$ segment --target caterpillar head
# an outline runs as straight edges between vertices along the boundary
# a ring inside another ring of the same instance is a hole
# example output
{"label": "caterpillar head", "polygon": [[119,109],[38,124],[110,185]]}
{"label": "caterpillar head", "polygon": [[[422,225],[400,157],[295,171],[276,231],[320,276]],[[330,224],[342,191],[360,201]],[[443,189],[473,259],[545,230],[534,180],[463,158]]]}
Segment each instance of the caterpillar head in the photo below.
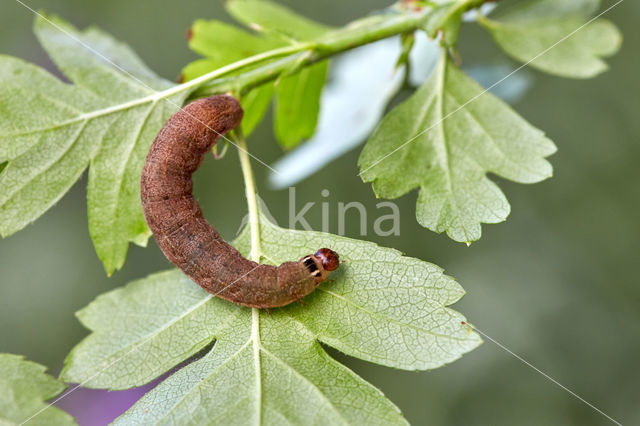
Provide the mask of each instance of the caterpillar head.
{"label": "caterpillar head", "polygon": [[336,270],[339,265],[339,257],[337,253],[330,249],[326,248],[320,248],[315,254],[307,256],[301,259],[302,262],[314,279],[316,286],[327,279],[331,271]]}
{"label": "caterpillar head", "polygon": [[318,259],[322,265],[324,270],[331,272],[338,268],[340,263],[339,259],[339,255],[334,251],[330,249],[326,248],[321,248],[313,255]]}

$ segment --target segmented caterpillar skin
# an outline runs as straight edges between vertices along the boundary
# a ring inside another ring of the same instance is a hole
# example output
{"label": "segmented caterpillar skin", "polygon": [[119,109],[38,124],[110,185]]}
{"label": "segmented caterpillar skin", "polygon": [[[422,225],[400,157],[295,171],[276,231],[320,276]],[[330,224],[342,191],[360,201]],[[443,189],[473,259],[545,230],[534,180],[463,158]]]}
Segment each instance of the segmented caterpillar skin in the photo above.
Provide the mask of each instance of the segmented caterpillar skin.
{"label": "segmented caterpillar skin", "polygon": [[215,229],[204,219],[201,209],[192,194],[192,175],[220,136],[239,125],[243,116],[243,111],[238,101],[230,96],[219,95],[193,101],[171,117],[158,134],[151,147],[142,171],[141,182],[141,195],[143,211],[147,222],[165,256],[196,283],[212,294],[240,305],[258,308],[269,308],[283,306],[300,299],[310,293],[339,266],[339,255],[332,250],[324,248],[293,262],[286,262],[278,266],[259,264],[245,258],[234,248],[222,239]]}

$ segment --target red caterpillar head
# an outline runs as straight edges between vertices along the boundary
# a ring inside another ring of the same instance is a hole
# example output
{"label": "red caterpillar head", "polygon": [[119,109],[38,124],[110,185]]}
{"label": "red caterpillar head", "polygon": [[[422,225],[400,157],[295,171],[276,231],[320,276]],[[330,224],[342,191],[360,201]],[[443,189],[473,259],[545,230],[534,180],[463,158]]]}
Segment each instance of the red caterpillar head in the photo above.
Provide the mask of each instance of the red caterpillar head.
{"label": "red caterpillar head", "polygon": [[339,255],[334,251],[330,249],[326,248],[321,248],[316,252],[314,256],[320,261],[323,267],[327,271],[332,271],[336,270],[339,266]]}
{"label": "red caterpillar head", "polygon": [[316,285],[327,279],[331,271],[336,270],[339,266],[339,257],[337,253],[330,249],[326,248],[321,248],[313,255],[305,256],[301,261],[315,280]]}

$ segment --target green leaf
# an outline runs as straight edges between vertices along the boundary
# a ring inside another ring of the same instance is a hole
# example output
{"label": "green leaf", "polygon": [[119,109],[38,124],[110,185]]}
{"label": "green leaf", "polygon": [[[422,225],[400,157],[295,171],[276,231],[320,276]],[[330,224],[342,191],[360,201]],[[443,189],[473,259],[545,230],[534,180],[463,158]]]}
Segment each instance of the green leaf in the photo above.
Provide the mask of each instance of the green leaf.
{"label": "green leaf", "polygon": [[[139,175],[151,142],[168,117],[178,109],[187,94],[186,90],[174,90],[174,85],[152,73],[128,47],[95,28],[79,31],[57,17],[36,18],[35,32],[46,51],[58,67],[73,84],[65,83],[36,66],[8,56],[0,57],[0,111],[3,118],[0,124],[0,162],[8,162],[0,176],[0,233],[4,236],[11,235],[36,219],[56,203],[79,178],[90,164],[88,192],[89,229],[97,252],[109,274],[123,266],[130,241],[143,246],[150,235],[141,210],[139,198]],[[104,58],[108,58],[122,69],[112,65]]]}
{"label": "green leaf", "polygon": [[445,231],[454,240],[468,243],[481,237],[481,223],[495,223],[505,220],[511,208],[499,187],[486,177],[487,172],[521,183],[537,182],[552,176],[552,167],[544,158],[555,152],[555,146],[542,132],[529,124],[507,105],[474,82],[453,64],[444,52],[436,68],[428,80],[406,101],[394,109],[385,117],[366,144],[359,160],[362,180],[372,182],[375,195],[386,198],[396,198],[416,188],[421,188],[417,204],[417,219],[420,224],[438,233]]}
{"label": "green leaf", "polygon": [[76,425],[72,417],[63,411],[46,403],[46,401],[55,397],[65,390],[66,386],[55,378],[45,373],[46,367],[36,363],[24,360],[22,356],[0,353],[0,424],[4,426],[17,425],[27,421],[32,425]]}
{"label": "green leaf", "polygon": [[233,17],[251,28],[258,31],[263,31],[281,36],[286,39],[303,40],[311,40],[331,30],[331,27],[318,23],[296,13],[276,3],[264,0],[229,0],[226,4],[226,8]]}
{"label": "green leaf", "polygon": [[[276,86],[274,121],[274,132],[281,145],[286,149],[290,149],[298,145],[302,140],[310,138],[314,133],[317,123],[320,104],[320,97],[326,78],[328,66],[326,61],[300,70],[279,80]],[[233,0],[226,3],[227,9],[234,18],[255,30],[262,31],[270,35],[280,36],[287,44],[293,40],[302,41],[312,40],[330,31],[332,28],[312,21],[289,10],[275,3],[263,0]]]}
{"label": "green leaf", "polygon": [[295,148],[303,139],[309,139],[314,133],[317,123],[320,106],[320,98],[326,78],[328,63],[324,61],[305,68],[293,75],[286,77],[279,81],[276,87],[274,122],[274,131],[278,140],[285,149]]}
{"label": "green leaf", "polygon": [[[283,42],[276,39],[253,35],[232,25],[216,21],[197,20],[191,27],[189,41],[189,47],[196,52],[207,57],[188,64],[182,71],[182,76],[186,82],[226,65],[256,54],[282,46]],[[273,83],[267,83],[252,90],[244,96],[241,103],[245,113],[242,124],[244,133],[247,137],[262,119],[266,112],[274,92]]]}
{"label": "green leaf", "polygon": [[245,138],[249,136],[260,122],[267,111],[273,95],[274,87],[272,84],[265,84],[252,90],[242,98],[241,105],[244,111],[244,116],[242,122],[242,128]]}
{"label": "green leaf", "polygon": [[296,424],[406,424],[399,410],[376,389],[330,357],[308,331],[292,318],[285,315],[262,315],[245,310],[219,337],[214,349],[203,358],[180,370],[144,397],[113,424],[161,423],[202,424],[263,424],[267,425]]}
{"label": "green leaf", "polygon": [[457,40],[462,22],[462,15],[469,7],[469,2],[466,0],[454,0],[439,4],[435,4],[432,11],[428,16],[422,27],[429,37],[435,39],[441,31],[442,37],[441,43],[446,46],[454,46]]}
{"label": "green leaf", "polygon": [[[219,319],[233,316],[233,305],[209,303],[212,296],[193,284],[177,270],[152,275],[145,279],[131,282],[127,286],[102,295],[87,307],[77,313],[78,320],[95,332],[77,345],[67,358],[61,376],[66,382],[82,382],[91,379],[82,386],[96,388],[124,389],[145,384],[195,353],[212,341],[219,329],[226,327]],[[156,358],[150,363],[149,354]]]}
{"label": "green leaf", "polygon": [[[463,297],[463,289],[435,265],[403,256],[395,250],[379,247],[372,243],[321,233],[282,229],[269,222],[261,215],[260,232],[262,256],[271,264],[299,258],[324,246],[332,246],[345,261],[333,275],[334,282],[325,282],[305,300],[307,305],[295,304],[268,312],[241,307],[211,296],[176,270],[153,275],[102,296],[79,313],[79,319],[94,332],[77,346],[68,358],[62,376],[68,381],[91,387],[121,389],[145,384],[216,340],[207,354],[172,375],[148,394],[118,420],[121,424],[182,421],[192,424],[263,422],[267,424],[291,423],[386,424],[405,423],[397,408],[376,389],[328,356],[318,342],[327,344],[349,355],[387,366],[411,370],[433,369],[453,361],[481,343],[479,336],[463,325],[464,316],[446,307]],[[245,255],[250,249],[249,229],[245,230],[234,244]]]}
{"label": "green leaf", "polygon": [[591,78],[607,70],[607,65],[601,58],[610,56],[618,52],[622,39],[621,34],[614,24],[604,19],[599,19],[587,24],[590,18],[599,6],[599,0],[582,0],[568,1],[546,0],[530,0],[507,7],[500,5],[490,18],[479,17],[479,22],[487,28],[504,51],[514,58],[547,73],[570,78]]}
{"label": "green leaf", "polygon": [[[252,35],[231,25],[215,21],[197,20],[191,28],[189,45],[192,49],[207,58],[194,61],[185,67],[182,74],[186,81],[193,79],[220,67],[239,60],[271,49],[288,45],[292,38],[301,39],[312,38],[324,34],[329,28],[316,24],[306,27],[307,20],[288,11],[280,6],[264,1],[232,1],[227,4],[230,11],[242,22],[250,24],[253,16],[273,31],[267,32],[267,36]],[[281,145],[287,149],[295,147],[304,139],[310,138],[314,133],[318,117],[321,93],[326,79],[328,65],[325,61],[305,68],[291,70],[289,75],[285,75],[278,80],[275,90],[274,132]],[[243,130],[247,136],[264,116],[273,93],[273,84],[265,84],[246,95],[242,103],[246,118],[243,123]],[[280,35],[287,27],[290,31],[287,38],[275,38],[273,34]],[[298,19],[305,23],[298,28]]]}
{"label": "green leaf", "polygon": [[195,21],[189,32],[189,47],[195,52],[205,57],[205,60],[196,61],[186,66],[183,70],[183,76],[186,81],[191,80],[212,70],[262,52],[276,48],[282,45],[281,41],[270,38],[253,35],[232,25],[214,20],[209,21],[200,19]]}

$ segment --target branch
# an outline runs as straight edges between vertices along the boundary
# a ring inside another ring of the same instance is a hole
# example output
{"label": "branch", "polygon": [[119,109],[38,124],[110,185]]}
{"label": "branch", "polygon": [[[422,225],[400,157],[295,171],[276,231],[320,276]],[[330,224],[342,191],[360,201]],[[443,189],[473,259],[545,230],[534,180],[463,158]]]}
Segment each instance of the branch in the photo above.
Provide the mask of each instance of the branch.
{"label": "branch", "polygon": [[[436,25],[435,30],[445,25],[453,16],[481,5],[488,0],[468,0],[459,2],[442,14],[442,9],[446,6],[434,7],[418,7],[414,4],[407,2],[394,6],[386,13],[357,20],[342,28],[332,31],[313,41],[265,52],[247,58],[201,76],[184,84],[194,86],[201,85],[190,97],[195,98],[230,92],[242,95],[257,86],[278,78],[281,74],[305,67],[327,58],[369,43]],[[229,74],[240,69],[266,61],[268,59],[273,59],[260,66],[241,73]]]}

